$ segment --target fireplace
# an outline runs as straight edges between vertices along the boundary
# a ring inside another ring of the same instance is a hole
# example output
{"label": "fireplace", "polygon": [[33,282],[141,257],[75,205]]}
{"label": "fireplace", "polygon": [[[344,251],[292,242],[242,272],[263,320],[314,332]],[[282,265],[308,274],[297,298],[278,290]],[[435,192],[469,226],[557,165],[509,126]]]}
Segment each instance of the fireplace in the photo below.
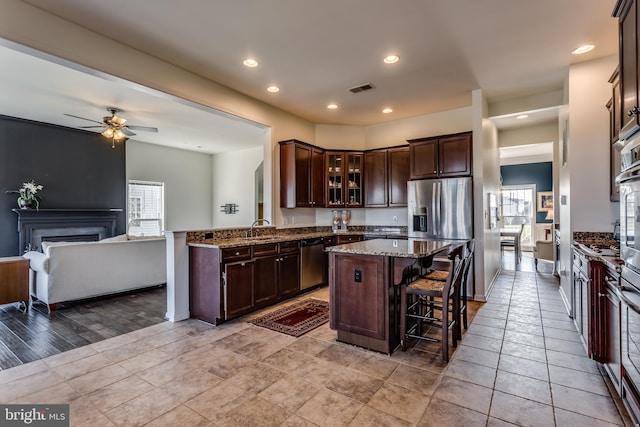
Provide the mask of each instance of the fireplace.
{"label": "fireplace", "polygon": [[41,245],[43,241],[97,241],[109,237],[113,237],[115,233],[117,216],[123,209],[85,209],[79,210],[57,209],[25,210],[13,209],[18,216],[19,253],[31,250],[41,251]]}

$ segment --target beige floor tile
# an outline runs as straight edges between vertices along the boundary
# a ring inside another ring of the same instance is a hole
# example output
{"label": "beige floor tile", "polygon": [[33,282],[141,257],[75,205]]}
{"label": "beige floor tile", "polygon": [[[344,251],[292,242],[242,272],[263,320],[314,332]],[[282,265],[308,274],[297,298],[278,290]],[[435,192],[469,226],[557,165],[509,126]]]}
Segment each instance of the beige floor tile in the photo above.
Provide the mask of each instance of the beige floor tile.
{"label": "beige floor tile", "polygon": [[413,424],[371,407],[365,406],[356,416],[349,425],[353,427],[367,426],[368,427],[386,427],[390,426],[397,427],[409,427],[415,424]]}
{"label": "beige floor tile", "polygon": [[185,403],[186,406],[215,423],[222,417],[225,412],[233,409],[238,406],[243,404],[253,396],[236,386],[225,381],[222,381],[210,389],[196,396]]}
{"label": "beige floor tile", "polygon": [[86,358],[93,355],[97,353],[97,352],[93,347],[89,346],[84,346],[78,348],[45,358],[43,360],[49,367],[54,368],[72,362]]}
{"label": "beige floor tile", "polygon": [[551,365],[549,365],[550,382],[560,385],[602,395],[608,397],[610,396],[609,391],[603,380],[601,373],[594,374],[567,368]]}
{"label": "beige floor tile", "polygon": [[505,330],[504,340],[507,341],[527,345],[541,348],[545,348],[545,344],[544,337],[540,335],[531,334],[517,331],[509,330]]}
{"label": "beige floor tile", "polygon": [[213,426],[210,421],[185,406],[181,405],[164,414],[144,426],[147,427],[171,427],[175,426],[202,427],[211,427]]}
{"label": "beige floor tile", "polygon": [[499,339],[484,337],[478,335],[468,334],[464,334],[462,343],[463,345],[493,352],[499,352],[502,346],[503,340]]}
{"label": "beige floor tile", "polygon": [[608,422],[616,424],[622,424],[620,416],[612,399],[601,395],[575,389],[556,384],[552,384],[552,393],[554,405],[557,408],[563,409]]}
{"label": "beige floor tile", "polygon": [[553,408],[550,406],[508,394],[496,390],[492,399],[490,416],[522,426],[541,427],[546,427],[553,426],[555,422],[553,412]]}
{"label": "beige floor tile", "polygon": [[549,382],[527,377],[504,371],[498,371],[495,385],[495,389],[503,392],[539,402],[544,404],[551,405],[551,392]]}
{"label": "beige floor tile", "polygon": [[400,365],[388,379],[387,382],[393,384],[428,395],[432,394],[442,378],[442,375],[431,372],[406,365]]}
{"label": "beige floor tile", "polygon": [[66,383],[59,383],[42,390],[19,398],[8,403],[50,404],[67,404],[71,401],[80,397],[80,394],[74,389]]}
{"label": "beige floor tile", "polygon": [[25,364],[14,367],[10,369],[0,371],[0,388],[4,384],[42,372],[46,371],[50,368],[44,361],[46,359],[35,361]]}
{"label": "beige floor tile", "polygon": [[433,397],[422,418],[417,425],[419,427],[461,427],[484,426],[487,421],[487,415],[479,412],[477,412]]}
{"label": "beige floor tile", "polygon": [[243,356],[230,352],[219,355],[220,357],[209,356],[209,360],[200,366],[206,369],[213,374],[219,377],[227,379],[239,373],[247,366],[256,363],[252,360]]}
{"label": "beige floor tile", "polygon": [[90,418],[80,423],[76,423],[72,420],[70,424],[73,427],[93,427],[97,426],[104,427],[112,427],[117,426],[102,413],[98,413]]}
{"label": "beige floor tile", "polygon": [[329,389],[344,395],[365,404],[369,401],[382,385],[383,381],[360,372],[346,368],[344,372],[341,376],[336,376],[325,386]]}
{"label": "beige floor tile", "polygon": [[148,392],[155,388],[152,385],[136,376],[131,376],[124,379],[94,391],[86,395],[86,399],[90,401],[96,408],[103,412],[113,408],[136,397]]}
{"label": "beige floor tile", "polygon": [[136,426],[141,426],[178,406],[178,403],[174,400],[166,393],[159,389],[153,389],[153,390],[137,397],[117,407],[105,412],[105,414],[115,425],[131,427]]}
{"label": "beige floor tile", "polygon": [[[270,337],[266,338],[263,338],[258,341],[250,343],[234,351],[238,354],[256,361],[261,361],[292,343],[294,341],[283,340],[278,337]],[[283,333],[279,335],[284,337]]]}
{"label": "beige floor tile", "polygon": [[324,389],[322,389],[312,398],[305,403],[295,414],[319,426],[334,427],[343,426],[347,426],[353,419],[361,409],[363,405],[356,401],[340,394]]}
{"label": "beige floor tile", "polygon": [[77,360],[74,360],[69,363],[52,368],[56,373],[66,380],[80,376],[112,364],[113,362],[102,354],[100,353],[96,353]]}
{"label": "beige floor tile", "polygon": [[285,372],[291,372],[309,361],[313,360],[312,356],[292,350],[288,348],[283,348],[263,359],[262,362],[268,365]]}
{"label": "beige floor tile", "polygon": [[376,393],[367,404],[368,406],[413,424],[417,423],[421,418],[429,403],[430,399],[428,395],[388,383],[385,383]]}
{"label": "beige floor tile", "polygon": [[561,427],[564,426],[578,426],[601,427],[609,427],[618,426],[624,424],[614,424],[583,415],[557,408],[555,408],[556,425]]}
{"label": "beige floor tile", "polygon": [[286,421],[282,423],[281,427],[317,427],[317,424],[315,424],[297,415],[293,414],[288,417]]}
{"label": "beige floor tile", "polygon": [[493,417],[489,417],[486,426],[489,427],[511,427],[516,426],[516,424],[510,423]]}
{"label": "beige floor tile", "polygon": [[309,362],[301,365],[289,373],[319,386],[325,386],[332,378],[341,374],[346,368],[317,358],[312,358]]}
{"label": "beige floor tile", "polygon": [[121,362],[119,364],[130,372],[135,373],[143,371],[170,359],[172,357],[158,349],[152,349]]}
{"label": "beige floor tile", "polygon": [[149,348],[141,341],[132,341],[132,342],[116,347],[110,348],[103,351],[101,353],[113,362],[120,362],[149,351]]}
{"label": "beige floor tile", "polygon": [[351,364],[349,366],[350,368],[366,374],[383,380],[387,378],[396,370],[399,365],[399,363],[392,360],[387,356],[383,356],[370,352],[362,352],[359,358]]}
{"label": "beige floor tile", "polygon": [[216,421],[216,425],[223,427],[248,427],[257,426],[272,427],[280,426],[290,415],[287,411],[280,407],[257,396],[253,396],[252,398],[240,405],[229,411],[224,412]]}
{"label": "beige floor tile", "polygon": [[504,354],[516,357],[532,360],[543,363],[547,363],[546,351],[544,348],[536,347],[508,341],[504,341],[502,346],[501,353]]}
{"label": "beige floor tile", "polygon": [[499,370],[510,372],[544,381],[549,381],[548,375],[547,364],[545,363],[535,361],[503,354],[500,358]]}
{"label": "beige floor tile", "polygon": [[176,378],[160,387],[175,400],[181,402],[185,402],[199,394],[211,388],[220,382],[223,379],[201,369],[196,369],[189,372],[182,376]]}
{"label": "beige floor tile", "polygon": [[69,402],[70,408],[70,424],[74,426],[77,425],[101,425],[99,424],[89,424],[97,419],[101,419],[105,416],[86,399],[82,397],[80,397]]}
{"label": "beige floor tile", "polygon": [[79,377],[74,378],[68,381],[71,386],[79,392],[83,394],[87,394],[132,375],[127,370],[118,365],[110,365]]}
{"label": "beige floor tile", "polygon": [[434,393],[432,397],[470,409],[487,414],[489,410],[493,389],[484,387],[464,381],[449,377],[444,377],[440,384]]}
{"label": "beige floor tile", "polygon": [[452,360],[462,360],[478,364],[492,368],[497,368],[500,356],[499,352],[490,351],[468,346],[466,345],[464,339],[470,334],[465,334],[462,342],[457,349],[452,357]]}
{"label": "beige floor tile", "polygon": [[352,346],[337,343],[335,344],[331,344],[326,348],[315,355],[317,358],[344,366],[348,366],[357,361],[364,352],[362,349]]}
{"label": "beige floor tile", "polygon": [[279,406],[290,412],[295,412],[319,391],[320,387],[314,385],[299,378],[290,375],[286,375],[258,394],[258,396]]}
{"label": "beige floor tile", "polygon": [[155,386],[159,386],[168,382],[175,378],[180,377],[192,371],[196,368],[189,364],[176,359],[171,359],[143,371],[137,373],[138,376],[151,384]]}
{"label": "beige floor tile", "polygon": [[89,345],[91,348],[98,352],[102,352],[108,350],[137,341],[134,337],[129,336],[128,334],[124,334],[95,343]]}
{"label": "beige floor tile", "polygon": [[229,382],[250,393],[258,393],[271,385],[281,378],[282,374],[281,372],[267,365],[257,362],[252,362],[245,365],[239,370],[226,380]]}
{"label": "beige floor tile", "polygon": [[46,370],[41,372],[17,379],[13,381],[0,386],[0,402],[8,402],[24,396],[36,393],[62,383],[63,381],[61,377],[54,372],[49,370]]}
{"label": "beige floor tile", "polygon": [[286,348],[297,351],[305,353],[314,356],[334,344],[328,342],[307,336],[302,336],[297,340]]}
{"label": "beige floor tile", "polygon": [[599,374],[597,363],[584,355],[583,356],[547,350],[547,354],[548,364],[551,365],[559,366],[594,374]]}
{"label": "beige floor tile", "polygon": [[241,333],[234,333],[229,335],[215,341],[215,347],[223,349],[230,351],[234,351],[239,349],[257,340],[252,338]]}
{"label": "beige floor tile", "polygon": [[496,379],[496,369],[458,359],[451,361],[444,375],[466,381],[486,387],[492,388]]}

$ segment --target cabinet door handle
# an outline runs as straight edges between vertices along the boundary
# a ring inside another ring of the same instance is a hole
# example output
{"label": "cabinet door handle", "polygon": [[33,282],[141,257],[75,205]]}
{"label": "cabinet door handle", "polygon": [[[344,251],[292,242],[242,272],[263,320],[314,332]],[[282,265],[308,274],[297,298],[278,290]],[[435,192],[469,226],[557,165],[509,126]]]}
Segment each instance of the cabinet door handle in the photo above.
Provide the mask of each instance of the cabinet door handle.
{"label": "cabinet door handle", "polygon": [[236,252],[235,255],[238,256],[240,255],[240,252]]}
{"label": "cabinet door handle", "polygon": [[605,297],[608,295],[603,293],[598,293],[598,297]]}
{"label": "cabinet door handle", "polygon": [[243,268],[246,264],[247,263],[241,263],[241,265]]}
{"label": "cabinet door handle", "polygon": [[640,114],[640,109],[636,106],[635,106],[630,110],[628,111],[627,116],[630,117],[633,115],[636,115]]}

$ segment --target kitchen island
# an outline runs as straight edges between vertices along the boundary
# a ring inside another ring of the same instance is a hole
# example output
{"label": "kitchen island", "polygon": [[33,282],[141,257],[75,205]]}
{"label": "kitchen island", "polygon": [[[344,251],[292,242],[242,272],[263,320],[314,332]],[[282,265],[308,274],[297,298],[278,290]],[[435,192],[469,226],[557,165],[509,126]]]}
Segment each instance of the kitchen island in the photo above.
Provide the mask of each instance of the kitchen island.
{"label": "kitchen island", "polygon": [[445,252],[453,244],[449,241],[425,240],[412,239],[406,240],[377,239],[327,248],[329,255],[330,317],[330,327],[337,331],[337,340],[384,353],[391,354],[400,343],[399,328],[400,286],[404,285],[431,265],[434,255]]}

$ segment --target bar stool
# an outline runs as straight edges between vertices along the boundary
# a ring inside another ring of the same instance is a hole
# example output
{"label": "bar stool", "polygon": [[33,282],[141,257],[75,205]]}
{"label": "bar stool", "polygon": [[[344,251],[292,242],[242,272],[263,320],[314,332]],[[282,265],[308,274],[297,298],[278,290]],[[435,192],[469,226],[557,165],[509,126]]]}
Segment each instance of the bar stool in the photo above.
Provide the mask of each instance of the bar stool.
{"label": "bar stool", "polygon": [[[459,307],[460,303],[459,291],[462,279],[462,256],[464,245],[460,245],[449,252],[448,257],[450,262],[446,281],[438,281],[422,277],[406,285],[401,287],[401,320],[400,324],[401,348],[405,352],[407,348],[407,339],[412,338],[435,342],[441,342],[443,358],[445,362],[449,362],[449,330],[452,330],[452,344],[455,348],[459,337],[458,332]],[[440,339],[423,335],[423,326],[426,322],[430,326],[440,326],[442,334]]]}

